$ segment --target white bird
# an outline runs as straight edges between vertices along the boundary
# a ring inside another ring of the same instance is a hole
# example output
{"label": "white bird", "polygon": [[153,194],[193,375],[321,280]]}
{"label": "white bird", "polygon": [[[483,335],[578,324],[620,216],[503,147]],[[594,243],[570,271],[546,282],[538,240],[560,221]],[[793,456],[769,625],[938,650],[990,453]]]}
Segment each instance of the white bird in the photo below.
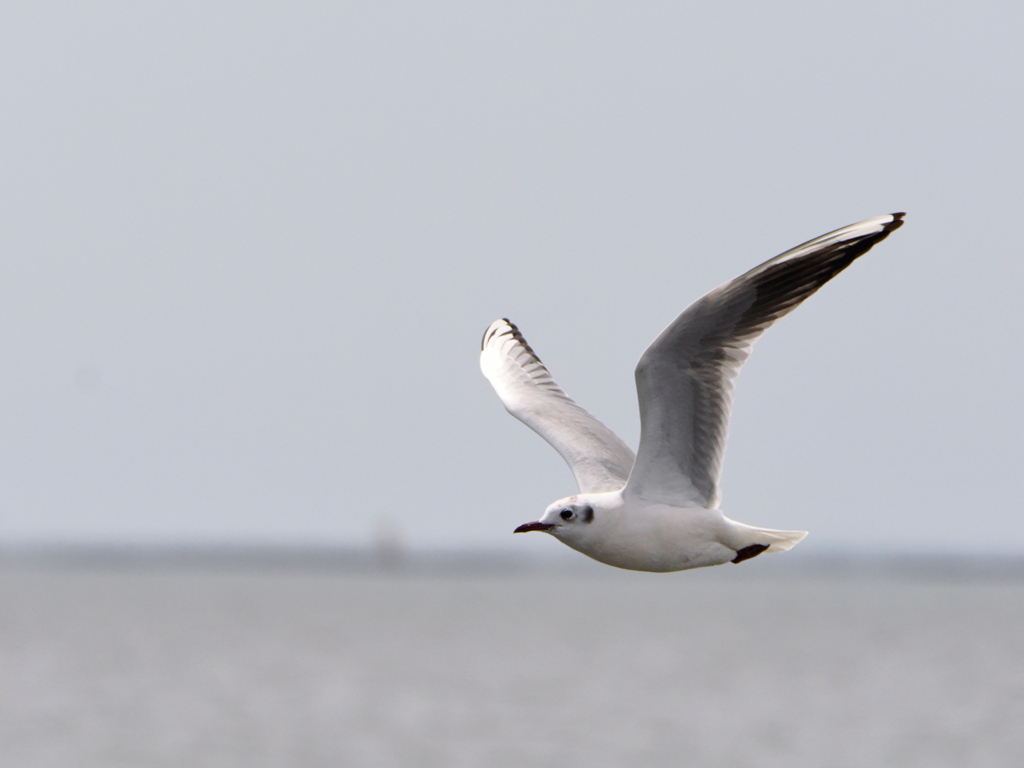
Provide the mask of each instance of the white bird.
{"label": "white bird", "polygon": [[641,436],[637,455],[607,427],[571,400],[555,381],[514,324],[504,318],[493,322],[484,334],[479,365],[508,411],[547,440],[569,464],[581,493],[553,502],[538,521],[519,526],[514,532],[543,531],[595,560],[624,569],[665,572],[743,561],[762,553],[787,551],[805,537],[807,532],[756,528],[728,519],[719,508],[718,482],[725,444],[734,380],[761,333],[902,224],[903,212],[876,217],[829,233],[791,249],[715,289],[686,309],[646,350],[635,369],[641,420]]}

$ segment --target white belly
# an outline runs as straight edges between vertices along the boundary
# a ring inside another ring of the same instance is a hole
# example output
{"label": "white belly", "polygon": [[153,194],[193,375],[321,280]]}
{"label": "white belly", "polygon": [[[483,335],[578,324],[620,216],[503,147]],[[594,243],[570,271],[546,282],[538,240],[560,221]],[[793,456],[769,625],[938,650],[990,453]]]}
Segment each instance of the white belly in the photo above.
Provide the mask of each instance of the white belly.
{"label": "white belly", "polygon": [[603,563],[624,569],[658,572],[676,571],[722,564],[732,560],[737,552],[723,542],[729,540],[729,521],[717,510],[675,508],[662,505],[653,505],[641,508],[607,511],[596,520],[591,530],[580,530],[577,536],[556,536],[569,546]]}

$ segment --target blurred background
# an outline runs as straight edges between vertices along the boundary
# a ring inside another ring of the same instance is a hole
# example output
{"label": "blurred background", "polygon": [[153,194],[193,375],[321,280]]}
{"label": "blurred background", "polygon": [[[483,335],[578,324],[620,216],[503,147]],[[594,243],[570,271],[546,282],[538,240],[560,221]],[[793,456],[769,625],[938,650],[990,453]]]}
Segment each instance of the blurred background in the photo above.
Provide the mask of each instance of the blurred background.
{"label": "blurred background", "polygon": [[632,370],[643,349],[691,300],[774,254],[834,228],[896,209],[909,211],[906,227],[763,339],[740,380],[723,483],[725,509],[753,524],[812,530],[814,546],[1020,552],[1024,543],[1014,481],[1022,444],[1014,343],[1024,312],[1015,295],[1024,273],[1015,226],[1023,198],[1021,9],[1011,3],[796,4],[518,3],[514,4],[316,3],[31,4],[5,10],[0,32],[5,115],[0,131],[4,258],[0,264],[2,541],[365,544],[389,524],[412,546],[513,546],[509,530],[575,488],[558,455],[506,415],[477,369],[478,338],[495,317],[511,316],[571,395],[633,443],[639,435]]}
{"label": "blurred background", "polygon": [[[1024,316],[1017,231],[1024,194],[1024,7],[1012,2],[866,2],[852,3],[47,3],[8,5],[0,17],[0,553],[2,755],[17,765],[502,765],[678,765],[682,753],[692,765],[1011,765],[1024,754],[1013,725],[1024,712],[1024,661],[1020,652],[1023,535],[1016,467],[1024,448],[1015,344]],[[481,333],[497,316],[514,320],[568,393],[634,445],[639,434],[632,369],[646,345],[696,297],[769,257],[831,229],[890,211],[908,211],[907,224],[764,337],[739,380],[722,485],[726,513],[751,524],[812,532],[786,558],[667,578],[605,572],[543,536],[511,538],[511,530],[575,488],[567,468],[542,440],[507,415],[476,366]]]}

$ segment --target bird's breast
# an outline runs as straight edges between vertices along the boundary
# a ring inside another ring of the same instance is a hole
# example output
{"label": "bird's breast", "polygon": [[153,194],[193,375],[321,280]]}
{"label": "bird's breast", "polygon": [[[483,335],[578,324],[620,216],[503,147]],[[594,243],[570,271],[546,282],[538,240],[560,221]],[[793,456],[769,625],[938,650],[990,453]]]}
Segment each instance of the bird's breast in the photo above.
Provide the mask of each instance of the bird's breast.
{"label": "bird's breast", "polygon": [[625,569],[656,572],[669,572],[726,563],[735,556],[734,551],[721,542],[725,526],[724,518],[720,511],[697,508],[678,508],[665,505],[652,505],[643,507],[609,510],[597,519],[590,530],[581,530],[578,535],[559,537],[569,546],[603,563]]}

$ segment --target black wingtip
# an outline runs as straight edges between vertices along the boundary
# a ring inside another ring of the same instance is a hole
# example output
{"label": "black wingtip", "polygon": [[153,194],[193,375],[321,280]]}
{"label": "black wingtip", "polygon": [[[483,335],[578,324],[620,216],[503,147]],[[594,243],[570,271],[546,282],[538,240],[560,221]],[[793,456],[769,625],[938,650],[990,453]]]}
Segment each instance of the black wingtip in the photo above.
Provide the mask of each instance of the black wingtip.
{"label": "black wingtip", "polygon": [[[499,321],[495,321],[485,330],[481,344],[481,352],[486,348],[487,344],[497,331],[492,329],[494,323]],[[500,318],[501,321],[509,325],[513,330],[517,330],[515,325],[507,318]]]}
{"label": "black wingtip", "polygon": [[884,240],[890,233],[903,226],[904,222],[905,212],[897,212],[889,214],[893,220],[884,225],[881,231],[872,236],[868,236],[864,241],[870,242],[872,246]]}
{"label": "black wingtip", "polygon": [[736,557],[729,562],[736,564],[755,557],[768,549],[770,545],[756,544],[751,544],[736,551]]}
{"label": "black wingtip", "polygon": [[[509,335],[524,348],[527,353],[538,363],[543,365],[539,357],[523,336],[516,324],[505,317],[500,320],[508,325],[509,329],[500,334],[501,336]],[[481,350],[485,349],[487,344],[491,339],[495,335],[496,331],[489,334],[486,330],[482,342]],[[491,331],[489,326],[488,331]]]}

